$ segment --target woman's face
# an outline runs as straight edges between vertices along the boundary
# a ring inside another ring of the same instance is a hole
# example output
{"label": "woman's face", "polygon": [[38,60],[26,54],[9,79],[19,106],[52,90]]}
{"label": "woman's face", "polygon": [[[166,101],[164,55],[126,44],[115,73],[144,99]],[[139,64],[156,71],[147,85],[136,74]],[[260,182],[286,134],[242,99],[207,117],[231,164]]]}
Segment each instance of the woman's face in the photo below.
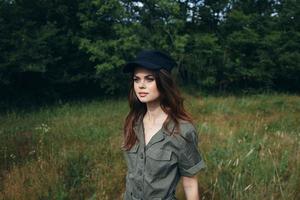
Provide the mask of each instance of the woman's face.
{"label": "woman's face", "polygon": [[147,103],[152,102],[159,99],[160,94],[157,88],[156,81],[151,71],[144,68],[136,67],[134,71],[133,82],[134,80],[134,89],[135,93],[139,100],[143,103]]}

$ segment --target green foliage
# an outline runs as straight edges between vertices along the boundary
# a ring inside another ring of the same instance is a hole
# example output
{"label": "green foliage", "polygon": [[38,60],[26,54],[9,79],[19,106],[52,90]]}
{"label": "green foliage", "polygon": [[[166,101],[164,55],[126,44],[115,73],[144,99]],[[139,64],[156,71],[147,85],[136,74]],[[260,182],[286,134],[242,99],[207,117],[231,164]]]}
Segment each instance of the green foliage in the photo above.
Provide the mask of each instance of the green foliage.
{"label": "green foliage", "polygon": [[8,97],[19,98],[17,94],[22,90],[24,94],[33,95],[30,91],[56,98],[62,94],[75,91],[69,88],[81,86],[80,90],[84,92],[86,85],[94,87],[96,92],[101,91],[101,95],[108,94],[118,94],[125,90],[127,79],[122,73],[122,65],[133,58],[140,49],[157,49],[169,52],[176,60],[178,67],[175,74],[182,84],[189,84],[196,87],[219,90],[235,90],[268,89],[295,91],[299,91],[300,87],[299,48],[300,44],[299,19],[300,5],[295,1],[272,0],[250,1],[231,1],[227,0],[215,1],[175,1],[171,0],[139,1],[120,0],[54,1],[29,1],[25,0],[17,1],[11,1],[1,0],[0,6],[0,91]]}
{"label": "green foliage", "polygon": [[222,63],[222,51],[220,45],[218,44],[218,40],[216,36],[212,34],[196,34],[192,35],[186,48],[186,54],[183,65],[179,70],[187,70],[187,77],[183,77],[196,85],[204,87],[211,88],[216,87],[219,76]]}

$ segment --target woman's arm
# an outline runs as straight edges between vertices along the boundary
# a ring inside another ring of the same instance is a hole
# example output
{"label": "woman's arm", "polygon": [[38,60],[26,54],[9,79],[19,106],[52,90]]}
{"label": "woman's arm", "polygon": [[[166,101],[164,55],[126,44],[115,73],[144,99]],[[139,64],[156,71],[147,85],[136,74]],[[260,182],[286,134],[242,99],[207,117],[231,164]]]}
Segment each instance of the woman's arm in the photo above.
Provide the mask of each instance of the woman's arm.
{"label": "woman's arm", "polygon": [[199,200],[199,198],[198,183],[197,176],[190,177],[184,176],[183,175],[182,180],[183,186],[186,198],[186,200]]}

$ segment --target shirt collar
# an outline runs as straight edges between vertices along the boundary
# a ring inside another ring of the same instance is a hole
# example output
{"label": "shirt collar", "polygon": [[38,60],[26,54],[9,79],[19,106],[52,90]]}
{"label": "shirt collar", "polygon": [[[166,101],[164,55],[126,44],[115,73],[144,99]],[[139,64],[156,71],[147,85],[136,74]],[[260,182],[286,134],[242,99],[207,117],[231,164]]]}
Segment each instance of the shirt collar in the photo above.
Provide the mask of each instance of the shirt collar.
{"label": "shirt collar", "polygon": [[[133,131],[134,130],[137,137],[140,143],[144,144],[144,135],[143,120],[143,116],[142,116],[138,118],[138,119],[135,123],[133,127]],[[157,134],[154,135],[146,146],[150,146],[149,147],[158,142],[162,141],[166,136],[167,135],[169,135],[169,133],[165,127],[162,127]],[[174,128],[175,124],[174,121],[171,119],[168,124],[168,127],[171,132],[175,127]]]}

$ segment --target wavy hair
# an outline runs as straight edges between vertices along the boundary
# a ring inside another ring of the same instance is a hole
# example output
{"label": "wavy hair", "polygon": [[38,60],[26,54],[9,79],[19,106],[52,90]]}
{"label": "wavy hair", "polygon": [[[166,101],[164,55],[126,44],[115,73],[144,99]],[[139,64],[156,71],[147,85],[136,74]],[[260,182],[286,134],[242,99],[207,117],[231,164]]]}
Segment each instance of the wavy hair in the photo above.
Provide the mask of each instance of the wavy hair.
{"label": "wavy hair", "polygon": [[[158,90],[160,94],[159,99],[161,108],[168,116],[163,126],[167,131],[170,135],[179,133],[179,120],[183,120],[188,121],[192,123],[192,118],[190,114],[186,111],[183,104],[184,100],[179,91],[171,75],[167,70],[161,69],[162,70],[152,71],[157,85]],[[131,78],[130,89],[128,99],[130,110],[125,120],[123,131],[124,136],[123,147],[125,150],[129,150],[136,143],[137,139],[136,133],[134,132],[133,128],[138,119],[146,114],[147,110],[146,104],[139,101],[135,93],[134,88],[134,84],[133,77],[134,73],[131,73]],[[167,128],[171,120],[173,120],[175,124],[175,129],[171,131]]]}

